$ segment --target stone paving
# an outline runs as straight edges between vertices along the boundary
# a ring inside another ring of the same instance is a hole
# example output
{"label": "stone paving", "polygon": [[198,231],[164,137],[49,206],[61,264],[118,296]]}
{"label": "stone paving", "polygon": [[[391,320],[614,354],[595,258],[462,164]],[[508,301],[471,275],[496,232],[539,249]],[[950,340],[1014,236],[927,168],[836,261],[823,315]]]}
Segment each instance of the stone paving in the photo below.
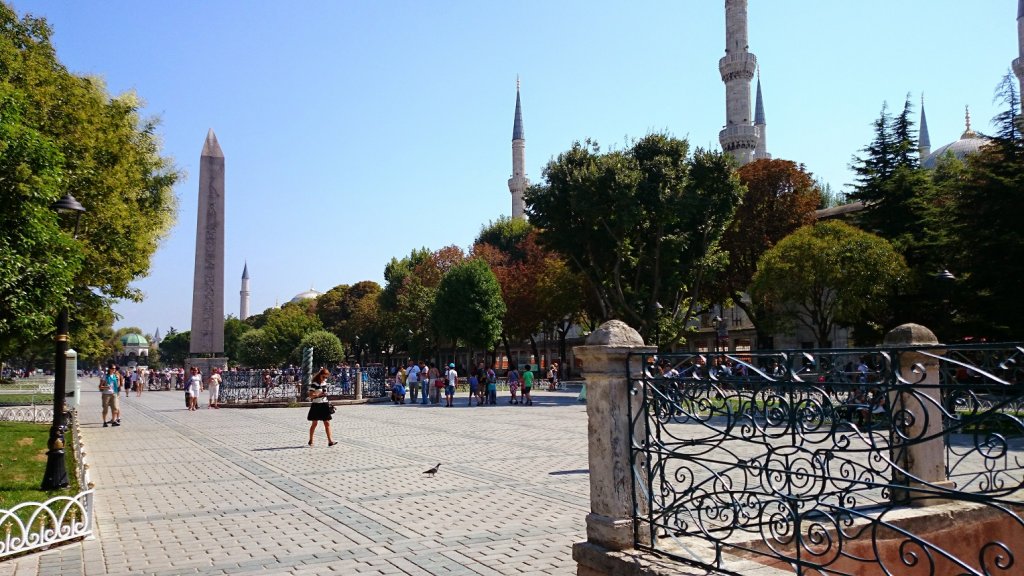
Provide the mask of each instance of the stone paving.
{"label": "stone paving", "polygon": [[[333,424],[336,446],[327,447],[322,428],[318,428],[314,448],[306,447],[308,426],[305,408],[185,410],[182,392],[145,392],[141,398],[121,399],[123,426],[102,429],[98,393],[83,393],[82,432],[97,489],[96,538],[57,549],[0,563],[0,576],[127,574],[393,574],[424,575],[575,574],[570,545],[585,538],[585,517],[589,509],[586,410],[571,393],[537,393],[534,407],[512,406],[499,397],[499,405],[467,408],[463,396],[456,407],[382,404],[339,406]],[[442,467],[433,479],[421,473],[440,462]]]}

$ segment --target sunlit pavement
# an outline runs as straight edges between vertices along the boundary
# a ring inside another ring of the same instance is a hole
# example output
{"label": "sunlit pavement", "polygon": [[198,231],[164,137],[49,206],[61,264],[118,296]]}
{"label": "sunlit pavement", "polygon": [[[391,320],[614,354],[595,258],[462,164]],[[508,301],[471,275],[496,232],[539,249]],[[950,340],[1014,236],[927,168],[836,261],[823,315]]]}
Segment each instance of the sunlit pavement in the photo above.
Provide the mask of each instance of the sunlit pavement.
{"label": "sunlit pavement", "polygon": [[[139,398],[121,399],[123,426],[101,428],[99,393],[84,393],[81,421],[88,457],[97,487],[96,538],[54,550],[0,563],[0,575],[143,574],[574,574],[570,545],[585,538],[585,517],[590,508],[585,407],[570,393],[537,393],[534,407],[509,405],[507,395],[495,406],[467,407],[464,393],[454,407],[382,404],[339,406],[332,427],[337,445],[328,448],[322,427],[318,427],[314,447],[309,448],[306,408],[185,410],[183,392],[146,392]],[[440,470],[432,479],[421,473],[439,463]]]}

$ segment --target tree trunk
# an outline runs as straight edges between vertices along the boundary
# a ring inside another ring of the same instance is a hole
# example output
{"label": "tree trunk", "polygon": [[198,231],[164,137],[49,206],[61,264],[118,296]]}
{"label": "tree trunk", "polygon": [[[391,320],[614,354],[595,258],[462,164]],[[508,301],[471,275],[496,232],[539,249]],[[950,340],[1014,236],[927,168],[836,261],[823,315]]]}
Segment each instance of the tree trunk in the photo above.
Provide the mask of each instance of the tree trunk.
{"label": "tree trunk", "polygon": [[539,366],[540,356],[537,343],[533,335],[531,333],[530,338],[530,342],[532,354],[534,359]]}
{"label": "tree trunk", "polygon": [[505,353],[506,357],[508,360],[508,366],[511,367],[516,366],[514,365],[509,342],[507,334],[503,333],[501,338]]}

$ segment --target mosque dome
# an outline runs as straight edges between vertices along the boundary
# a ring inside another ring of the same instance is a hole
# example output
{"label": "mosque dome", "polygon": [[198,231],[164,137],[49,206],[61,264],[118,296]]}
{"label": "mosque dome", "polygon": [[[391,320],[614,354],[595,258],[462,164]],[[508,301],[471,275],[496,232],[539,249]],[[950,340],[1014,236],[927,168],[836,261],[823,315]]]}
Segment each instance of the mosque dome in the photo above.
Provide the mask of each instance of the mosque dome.
{"label": "mosque dome", "polygon": [[324,293],[314,290],[312,287],[308,290],[298,294],[290,300],[290,303],[298,303],[302,301],[307,300],[316,299]]}
{"label": "mosque dome", "polygon": [[145,337],[139,334],[133,333],[122,335],[121,342],[124,347],[148,347],[148,343]]}
{"label": "mosque dome", "polygon": [[968,111],[966,118],[966,130],[958,140],[940,147],[926,156],[921,162],[922,167],[929,169],[934,169],[937,165],[940,159],[950,152],[958,159],[962,161],[969,155],[977,153],[989,140],[973,131],[970,124],[970,116]]}

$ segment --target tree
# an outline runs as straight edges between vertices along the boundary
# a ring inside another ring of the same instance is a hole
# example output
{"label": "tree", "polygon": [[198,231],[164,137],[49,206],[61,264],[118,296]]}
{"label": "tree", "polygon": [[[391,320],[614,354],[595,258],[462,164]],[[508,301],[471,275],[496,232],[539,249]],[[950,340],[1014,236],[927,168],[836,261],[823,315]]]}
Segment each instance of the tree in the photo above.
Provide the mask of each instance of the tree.
{"label": "tree", "polygon": [[438,288],[444,276],[465,259],[465,253],[458,246],[448,246],[432,252],[425,248],[413,251],[410,256],[399,260],[394,259],[385,267],[385,279],[387,283],[383,290],[380,301],[383,314],[390,329],[381,335],[384,348],[389,351],[396,346],[405,344],[406,349],[422,353],[439,345],[440,333],[434,323],[432,313]]}
{"label": "tree", "polygon": [[352,344],[355,338],[366,327],[357,325],[355,321],[356,311],[363,299],[368,298],[376,299],[382,290],[380,285],[372,281],[361,281],[351,286],[347,285],[338,285],[316,299],[316,313],[327,330],[333,333],[343,341]]}
{"label": "tree", "polygon": [[313,347],[313,368],[325,367],[329,368],[338,364],[344,359],[345,355],[344,349],[340,340],[337,336],[325,330],[318,330],[306,334],[292,353],[291,359],[294,364],[301,364],[302,351],[307,348]]}
{"label": "tree", "polygon": [[190,331],[178,332],[172,327],[161,341],[159,346],[162,362],[168,366],[184,366],[186,360],[189,356],[190,340]]}
{"label": "tree", "polygon": [[1024,138],[1021,133],[1020,100],[1016,87],[1016,79],[1007,73],[997,88],[995,99],[1003,104],[1003,110],[993,119],[998,131],[977,154],[968,157],[964,173],[954,194],[950,225],[950,236],[945,243],[949,251],[950,269],[959,278],[952,301],[967,323],[963,328],[968,335],[1016,339],[1024,338],[1024,306],[1019,293],[1019,281],[1024,275],[1024,232],[1020,224],[1020,217],[1024,212]]}
{"label": "tree", "polygon": [[263,329],[251,329],[240,336],[237,348],[238,357],[241,364],[253,368],[273,367],[279,364],[274,349],[274,344]]}
{"label": "tree", "polygon": [[288,359],[290,354],[306,334],[322,329],[322,325],[317,317],[311,313],[309,307],[302,302],[295,304],[287,303],[279,309],[268,311],[266,324],[261,329],[264,348],[260,351],[267,356],[259,358],[266,361],[270,364],[279,365],[285,363]]}
{"label": "tree", "polygon": [[815,220],[815,211],[820,201],[820,191],[812,176],[803,166],[789,160],[759,159],[745,165],[738,170],[740,180],[748,189],[721,241],[721,246],[728,254],[728,264],[723,271],[715,275],[709,290],[709,296],[721,303],[730,300],[744,311],[757,331],[758,346],[764,346],[771,338],[770,327],[763,322],[766,312],[764,302],[748,299],[746,293],[757,268],[758,260],[769,249],[791,233]]}
{"label": "tree", "polygon": [[544,167],[544,183],[530,188],[525,197],[531,222],[538,227],[542,244],[564,256],[572,269],[584,278],[600,320],[619,317],[636,328],[652,340],[659,321],[658,303],[669,312],[663,315],[677,328],[668,338],[676,341],[699,303],[706,274],[722,265],[723,259],[718,243],[744,191],[726,154],[698,149],[690,156],[688,142],[654,133],[634,142],[628,150],[601,153],[598,145],[590,141],[575,144]]}
{"label": "tree", "polygon": [[230,314],[225,320],[224,327],[224,353],[232,363],[238,362],[239,354],[239,341],[242,335],[254,328]]}
{"label": "tree", "polygon": [[903,259],[888,241],[839,221],[826,221],[799,229],[782,240],[761,257],[751,285],[752,298],[773,304],[771,313],[777,325],[787,327],[802,325],[811,331],[820,347],[831,346],[830,335],[835,325],[850,326],[864,322],[879,324],[885,321],[888,303],[892,295],[907,278],[909,271]]}
{"label": "tree", "polygon": [[438,287],[432,315],[433,321],[439,332],[453,340],[463,339],[471,346],[487,350],[492,348],[501,335],[501,320],[505,313],[505,305],[501,298],[500,286],[489,266],[481,259],[473,258],[455,266],[442,278]]}
{"label": "tree", "polygon": [[[72,309],[72,338],[77,349],[96,349],[96,331],[113,318],[110,307],[117,298],[141,299],[141,294],[130,283],[148,272],[151,256],[172,225],[177,207],[171,188],[181,175],[161,153],[155,120],[139,118],[140,100],[132,93],[110,98],[99,79],[74,76],[59,62],[50,40],[51,31],[45,21],[29,16],[20,19],[9,6],[0,4],[0,130],[3,143],[0,157],[0,277],[0,309],[18,313],[16,321],[0,312],[0,346],[10,350],[20,341],[38,338],[48,330],[58,307],[67,303]],[[69,231],[57,231],[56,215],[47,215],[53,202],[69,192],[88,210],[77,240],[72,242]],[[17,226],[8,226],[10,218],[21,218]],[[145,225],[124,225],[143,221]]]}

